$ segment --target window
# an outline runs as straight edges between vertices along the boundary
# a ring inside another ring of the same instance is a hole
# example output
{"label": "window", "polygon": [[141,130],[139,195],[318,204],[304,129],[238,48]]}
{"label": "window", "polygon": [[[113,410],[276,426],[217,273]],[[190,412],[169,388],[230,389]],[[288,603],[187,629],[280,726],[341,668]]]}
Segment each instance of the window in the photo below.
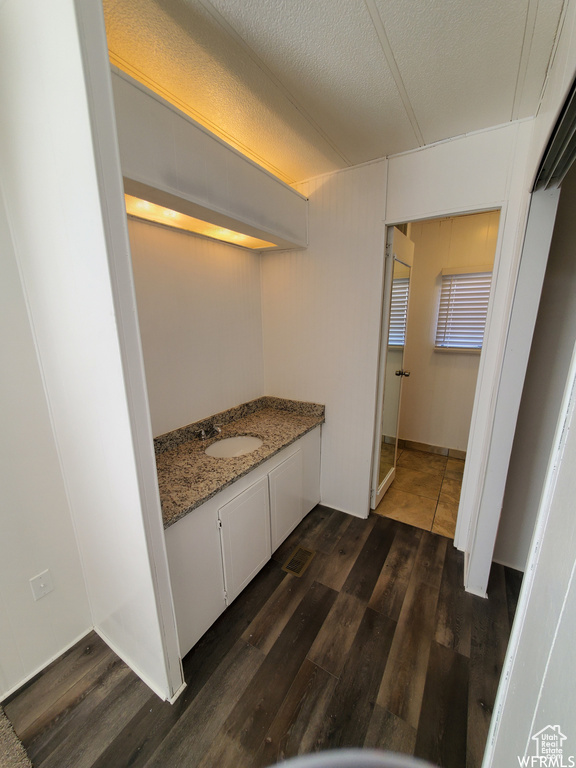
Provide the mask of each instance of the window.
{"label": "window", "polygon": [[392,289],[390,313],[390,322],[388,342],[389,346],[404,346],[405,341],[407,317],[409,288],[409,277],[403,278],[395,278],[392,282]]}
{"label": "window", "polygon": [[436,348],[481,350],[485,328],[492,276],[490,267],[483,267],[473,271],[469,267],[447,269],[443,270],[440,302],[435,343]]}

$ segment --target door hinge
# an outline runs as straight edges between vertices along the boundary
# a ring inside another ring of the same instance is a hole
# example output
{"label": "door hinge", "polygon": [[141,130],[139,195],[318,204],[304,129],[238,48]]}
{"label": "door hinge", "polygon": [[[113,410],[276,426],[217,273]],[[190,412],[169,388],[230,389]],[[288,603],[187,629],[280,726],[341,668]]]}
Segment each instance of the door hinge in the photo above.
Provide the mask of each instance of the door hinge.
{"label": "door hinge", "polygon": [[224,589],[223,592],[224,598],[224,602],[225,600],[226,605],[228,605],[228,593],[226,589]]}
{"label": "door hinge", "polygon": [[220,518],[218,518],[217,521],[217,526],[221,531],[222,529],[222,522]]}

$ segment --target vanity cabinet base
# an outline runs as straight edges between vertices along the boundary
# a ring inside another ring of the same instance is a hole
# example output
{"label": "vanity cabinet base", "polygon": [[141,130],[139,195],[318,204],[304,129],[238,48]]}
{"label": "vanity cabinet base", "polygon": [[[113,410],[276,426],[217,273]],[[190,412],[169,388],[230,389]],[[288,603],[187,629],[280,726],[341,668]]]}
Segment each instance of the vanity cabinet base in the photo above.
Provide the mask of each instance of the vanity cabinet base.
{"label": "vanity cabinet base", "polygon": [[267,461],[217,494],[212,498],[166,529],[165,534],[181,657],[185,655],[270,558],[273,552],[320,500],[320,449],[321,427],[318,426]]}

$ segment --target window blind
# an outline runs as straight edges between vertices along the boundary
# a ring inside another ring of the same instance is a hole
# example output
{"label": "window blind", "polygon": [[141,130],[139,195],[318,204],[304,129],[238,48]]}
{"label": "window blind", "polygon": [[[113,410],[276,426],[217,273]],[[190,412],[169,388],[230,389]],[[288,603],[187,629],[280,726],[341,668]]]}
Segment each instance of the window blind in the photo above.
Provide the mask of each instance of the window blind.
{"label": "window blind", "polygon": [[442,348],[481,349],[485,329],[492,275],[490,271],[460,274],[443,274],[435,346]]}
{"label": "window blind", "polygon": [[390,315],[390,322],[388,342],[389,346],[403,346],[405,342],[409,289],[409,277],[404,278],[397,278],[392,281],[392,289]]}

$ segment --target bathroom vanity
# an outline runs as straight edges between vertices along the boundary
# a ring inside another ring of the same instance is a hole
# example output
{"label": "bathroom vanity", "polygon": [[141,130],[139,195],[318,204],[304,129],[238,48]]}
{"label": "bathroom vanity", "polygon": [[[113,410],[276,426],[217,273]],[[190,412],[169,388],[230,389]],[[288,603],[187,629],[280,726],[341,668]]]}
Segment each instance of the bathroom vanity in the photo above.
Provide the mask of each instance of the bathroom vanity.
{"label": "bathroom vanity", "polygon": [[[272,553],[320,500],[320,437],[324,414],[324,406],[265,397],[155,439],[159,485],[164,519],[166,542],[181,654],[185,655],[270,558]],[[206,455],[206,449],[218,442],[241,434],[261,438],[262,445],[245,455],[223,458]],[[221,430],[216,437],[203,440],[198,436],[216,424]]]}

